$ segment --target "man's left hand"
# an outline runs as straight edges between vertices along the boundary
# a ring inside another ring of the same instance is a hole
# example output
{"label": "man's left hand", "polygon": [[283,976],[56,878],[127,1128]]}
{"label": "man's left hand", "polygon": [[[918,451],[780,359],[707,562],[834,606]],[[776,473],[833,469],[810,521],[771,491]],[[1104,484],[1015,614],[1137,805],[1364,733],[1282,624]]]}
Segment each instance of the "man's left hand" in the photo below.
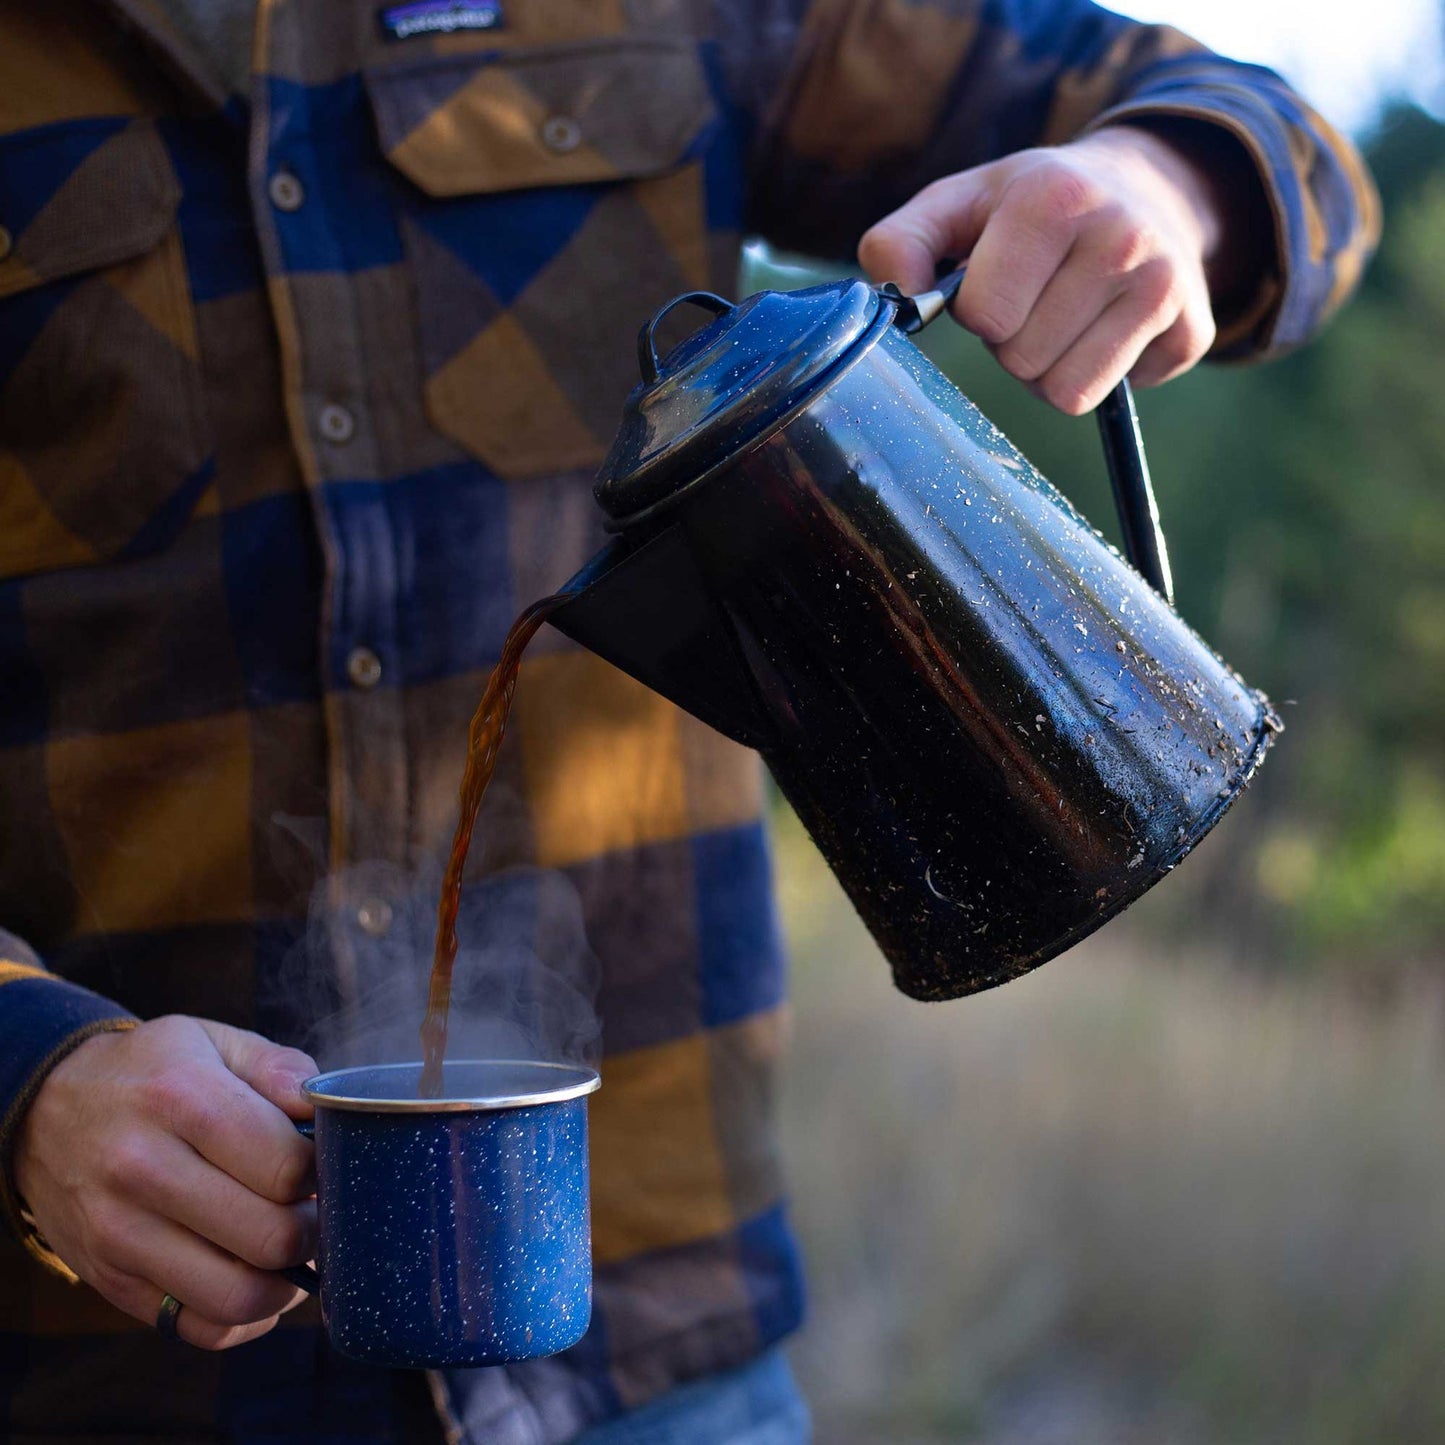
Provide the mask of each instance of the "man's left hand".
{"label": "man's left hand", "polygon": [[935,181],[865,234],[859,248],[860,263],[875,281],[893,280],[910,295],[930,290],[942,259],[966,256],[969,268],[952,309],[958,321],[983,339],[1005,369],[1054,406],[1075,416],[1093,409],[1125,374],[1138,385],[1156,385],[1190,368],[1208,352],[1215,334],[1207,274],[1225,239],[1215,188],[1210,176],[1169,143],[1147,130],[1121,125],[1103,128],[1064,146],[1033,149]]}

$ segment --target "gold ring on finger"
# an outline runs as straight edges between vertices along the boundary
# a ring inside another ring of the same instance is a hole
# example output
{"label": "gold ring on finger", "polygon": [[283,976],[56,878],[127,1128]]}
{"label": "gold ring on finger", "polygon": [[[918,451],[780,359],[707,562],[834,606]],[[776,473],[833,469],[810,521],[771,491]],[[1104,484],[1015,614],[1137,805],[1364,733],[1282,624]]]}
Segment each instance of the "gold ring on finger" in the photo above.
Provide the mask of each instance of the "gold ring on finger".
{"label": "gold ring on finger", "polygon": [[174,1342],[180,1339],[178,1328],[178,1318],[182,1308],[181,1302],[169,1293],[164,1293],[155,1322],[155,1328],[164,1340]]}

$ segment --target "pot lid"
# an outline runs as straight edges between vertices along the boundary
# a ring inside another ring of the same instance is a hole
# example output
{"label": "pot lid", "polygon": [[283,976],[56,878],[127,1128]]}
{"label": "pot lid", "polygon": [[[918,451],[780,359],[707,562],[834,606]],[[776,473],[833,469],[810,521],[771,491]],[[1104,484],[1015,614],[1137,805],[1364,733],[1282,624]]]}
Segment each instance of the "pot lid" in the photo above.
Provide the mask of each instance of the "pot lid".
{"label": "pot lid", "polygon": [[[595,483],[594,496],[617,528],[673,497],[708,470],[773,429],[830,378],[877,317],[883,302],[877,291],[859,279],[851,279],[790,292],[762,291],[735,305],[702,291],[673,298],[652,317],[639,334],[639,359],[644,379],[627,400],[620,427]],[[654,334],[665,315],[686,303],[712,313],[715,319],[659,359]]]}

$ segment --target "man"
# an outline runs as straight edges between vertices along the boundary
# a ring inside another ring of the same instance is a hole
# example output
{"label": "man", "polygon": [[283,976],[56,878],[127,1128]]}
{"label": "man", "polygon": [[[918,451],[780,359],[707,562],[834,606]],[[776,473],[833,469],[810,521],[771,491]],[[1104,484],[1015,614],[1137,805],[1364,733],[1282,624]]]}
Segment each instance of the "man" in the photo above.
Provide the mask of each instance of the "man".
{"label": "man", "polygon": [[[1123,374],[1158,383],[1203,357],[1256,357],[1301,343],[1348,294],[1375,239],[1375,200],[1355,153],[1275,77],[1073,0],[507,0],[380,6],[345,0],[0,0],[0,960],[0,1193],[19,1248],[0,1255],[0,1415],[11,1439],[791,1441],[807,1438],[806,1412],[775,1349],[801,1318],[801,1286],[772,1148],[771,1090],[785,1023],[756,760],[554,634],[529,653],[474,876],[516,866],[565,873],[600,965],[605,1085],[593,1102],[596,1322],[576,1351],[518,1368],[419,1375],[352,1368],[325,1350],[314,1310],[272,1271],[311,1254],[310,1147],[292,1131],[317,1011],[354,1017],[398,948],[423,971],[428,941],[415,902],[449,839],[468,717],[511,616],[573,573],[601,539],[588,487],[630,385],[638,320],[690,286],[731,292],[742,235],[862,262],[874,277],[923,290],[943,257],[971,258],[955,312],[1014,374],[1066,412],[1088,411]],[[323,946],[302,947],[318,887]]]}

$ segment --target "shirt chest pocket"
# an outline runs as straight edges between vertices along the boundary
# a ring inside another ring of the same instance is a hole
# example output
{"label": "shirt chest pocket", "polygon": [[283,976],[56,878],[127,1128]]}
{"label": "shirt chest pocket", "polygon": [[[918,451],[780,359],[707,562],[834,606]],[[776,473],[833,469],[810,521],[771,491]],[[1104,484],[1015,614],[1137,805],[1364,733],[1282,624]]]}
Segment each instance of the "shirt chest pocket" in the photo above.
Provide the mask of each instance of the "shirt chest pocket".
{"label": "shirt chest pocket", "polygon": [[194,317],[176,216],[181,191],[163,141],[147,120],[103,119],[64,123],[0,141],[0,439],[0,579],[76,566],[155,550],[179,531],[205,483],[206,439]]}
{"label": "shirt chest pocket", "polygon": [[509,480],[595,466],[606,452],[627,392],[637,380],[635,338],[639,321],[667,296],[708,283],[709,257],[702,156],[713,128],[714,106],[694,42],[621,37],[371,73],[366,80],[383,151],[408,181],[401,224],[417,307],[426,406],[432,425]]}

